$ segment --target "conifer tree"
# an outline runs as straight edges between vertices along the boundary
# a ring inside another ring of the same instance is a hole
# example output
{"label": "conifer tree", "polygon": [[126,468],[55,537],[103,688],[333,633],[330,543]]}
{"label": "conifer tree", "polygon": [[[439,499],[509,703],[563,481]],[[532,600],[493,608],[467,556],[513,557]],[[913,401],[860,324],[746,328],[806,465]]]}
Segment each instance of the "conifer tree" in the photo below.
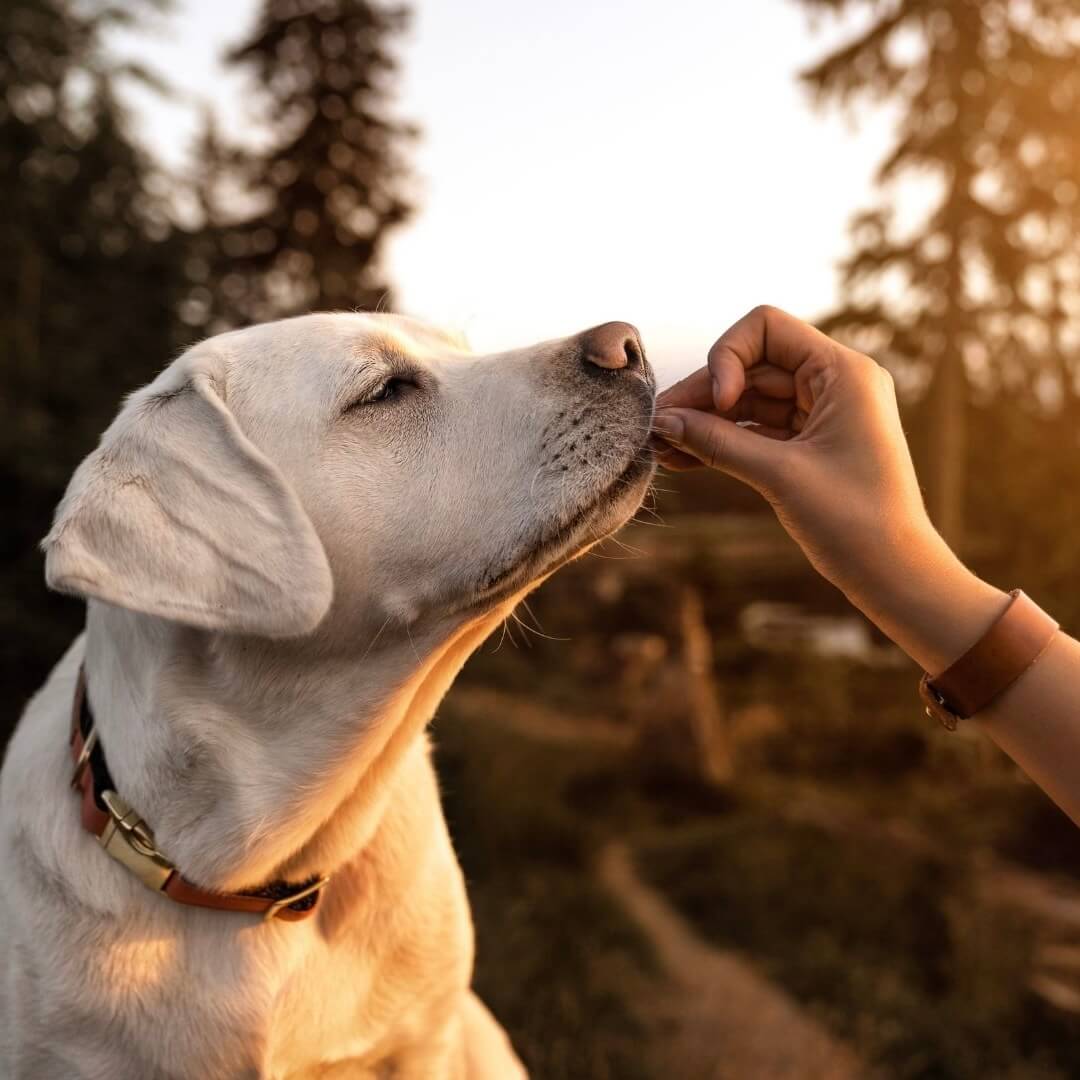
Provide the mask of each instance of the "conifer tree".
{"label": "conifer tree", "polygon": [[411,209],[405,190],[404,148],[414,131],[393,117],[391,94],[397,64],[390,45],[406,26],[406,10],[363,0],[266,0],[252,35],[229,54],[229,63],[247,69],[254,78],[256,103],[271,137],[267,148],[248,152],[238,161],[243,211],[230,216],[219,205],[210,229],[217,241],[218,257],[229,269],[215,285],[220,291],[215,303],[234,325],[313,309],[372,308],[387,302],[389,292],[378,261],[387,231],[406,220]]}
{"label": "conifer tree", "polygon": [[0,516],[4,523],[0,545],[0,583],[6,598],[0,609],[0,690],[15,704],[36,684],[67,643],[82,617],[81,606],[45,594],[38,545],[76,462],[91,449],[124,395],[167,363],[179,340],[173,311],[181,284],[177,243],[150,162],[129,137],[113,83],[133,72],[116,64],[102,49],[102,29],[113,19],[129,20],[139,7],[86,2],[75,6],[58,0],[10,0],[0,6],[0,354]]}
{"label": "conifer tree", "polygon": [[[1080,123],[1080,24],[1076,0],[798,0],[815,13],[862,9],[871,17],[865,30],[802,75],[820,103],[888,102],[900,108],[896,144],[878,171],[881,202],[852,219],[853,253],[842,263],[843,302],[822,325],[890,364],[909,383],[926,389],[931,442],[930,509],[940,529],[955,546],[963,541],[969,404],[1007,395],[1014,406],[1072,418],[1072,431],[1080,417]],[[916,224],[900,220],[890,205],[890,185],[912,176],[933,177],[938,190],[931,210]]]}

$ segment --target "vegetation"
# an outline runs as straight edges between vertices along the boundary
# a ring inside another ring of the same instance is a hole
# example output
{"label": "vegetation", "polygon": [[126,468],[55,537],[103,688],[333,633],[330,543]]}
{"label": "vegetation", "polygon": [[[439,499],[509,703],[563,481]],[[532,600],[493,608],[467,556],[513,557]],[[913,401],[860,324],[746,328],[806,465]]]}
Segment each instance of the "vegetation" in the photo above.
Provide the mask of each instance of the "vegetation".
{"label": "vegetation", "polygon": [[564,796],[576,781],[602,766],[605,756],[565,752],[506,730],[497,720],[466,713],[450,699],[441,714],[435,738],[447,816],[467,880],[477,935],[476,989],[507,1028],[532,1075],[544,1077],[587,1077],[599,1080],[645,1080],[642,1027],[628,1004],[628,986],[643,982],[650,965],[648,950],[591,874],[591,860],[601,833],[584,824]]}
{"label": "vegetation", "polygon": [[[593,1009],[570,943],[551,912],[531,910],[534,887],[560,912],[598,894],[587,854],[614,840],[630,841],[645,876],[671,900],[706,940],[747,957],[885,1077],[1067,1077],[1077,1074],[1080,1020],[1035,990],[1044,974],[1074,986],[1074,976],[1047,969],[1046,956],[1070,955],[1080,906],[1080,834],[1008,761],[970,731],[953,737],[929,727],[918,705],[911,668],[879,669],[801,651],[771,654],[747,647],[730,616],[765,593],[802,596],[827,611],[830,598],[799,582],[780,552],[761,560],[754,577],[739,578],[717,544],[691,575],[678,554],[616,563],[586,558],[549,582],[529,602],[538,623],[557,640],[518,636],[520,647],[492,642],[472,661],[434,727],[438,746],[453,746],[453,762],[441,761],[453,829],[478,907],[480,986],[515,1038],[527,1048],[535,1036],[507,970],[529,969],[550,941],[567,941],[550,955],[546,977],[566,984],[570,1011]],[[688,576],[701,588],[714,642],[713,658],[738,767],[725,789],[708,785],[675,754],[658,752],[650,719],[681,707],[669,699],[674,683],[619,665],[624,635],[655,635],[668,645],[661,668],[677,662],[679,625],[671,604],[664,602]],[[666,1036],[641,1017],[641,990],[624,977],[620,996],[643,1041],[645,1076],[665,1076],[651,1054]],[[600,907],[569,932],[593,948],[593,934],[611,929],[613,912]],[[1010,890],[1014,874],[1035,894],[1059,898],[1063,921]],[[559,726],[523,735],[538,706]],[[654,979],[645,997],[671,992],[647,964],[633,977]],[[625,538],[633,545],[649,543],[644,525]],[[598,738],[613,727],[626,736],[621,745]],[[501,696],[487,703],[476,687],[499,687]],[[580,743],[563,739],[563,726],[580,731]],[[528,912],[508,927],[505,908]],[[466,819],[459,812],[462,800],[479,808]],[[608,1075],[572,1069],[542,1075]],[[499,814],[478,810],[491,797]]]}
{"label": "vegetation", "polygon": [[[1000,0],[799,0],[814,13],[860,10],[869,16],[865,30],[804,73],[804,81],[821,104],[875,101],[899,110],[896,142],[877,173],[882,195],[877,207],[858,213],[852,221],[853,250],[841,266],[845,300],[822,324],[895,368],[912,389],[927,389],[931,507],[939,528],[954,545],[964,542],[965,505],[975,488],[968,462],[967,432],[971,402],[1004,399],[1010,410],[1028,409],[1056,431],[1071,462],[1076,462],[1080,391],[1080,134],[1074,119],[1080,104],[1080,32],[1075,4],[1066,0],[1037,0],[1021,4]],[[897,185],[914,177],[930,193],[930,209],[913,225],[898,208]]]}
{"label": "vegetation", "polygon": [[257,149],[224,147],[210,124],[202,145],[202,203],[208,219],[200,237],[199,282],[188,304],[188,318],[217,329],[313,310],[390,307],[390,290],[378,264],[387,232],[407,219],[412,209],[402,189],[407,175],[401,147],[413,137],[413,128],[395,119],[388,104],[397,67],[391,45],[407,26],[408,10],[359,0],[265,0],[253,32],[230,52],[228,63],[251,73],[256,105],[272,141]]}
{"label": "vegetation", "polygon": [[6,598],[0,613],[0,685],[14,718],[22,701],[63,650],[82,621],[82,605],[45,594],[37,543],[47,530],[52,511],[75,465],[93,446],[124,393],[149,379],[183,340],[174,312],[182,290],[182,239],[170,222],[156,165],[131,141],[116,93],[120,80],[150,77],[137,69],[116,69],[104,52],[101,34],[113,19],[132,19],[149,5],[129,4],[125,14],[110,4],[65,5],[53,0],[15,0],[0,6],[0,245],[0,364],[5,390],[0,397],[0,585]]}
{"label": "vegetation", "polygon": [[969,878],[946,862],[893,849],[871,836],[850,836],[788,821],[757,807],[647,846],[640,853],[645,870],[711,940],[752,956],[758,965],[890,1077],[1070,1077],[1080,1064],[1076,1048],[1077,1024],[1031,996],[1026,987],[1034,945],[1034,929],[1013,912],[982,904],[971,892]]}

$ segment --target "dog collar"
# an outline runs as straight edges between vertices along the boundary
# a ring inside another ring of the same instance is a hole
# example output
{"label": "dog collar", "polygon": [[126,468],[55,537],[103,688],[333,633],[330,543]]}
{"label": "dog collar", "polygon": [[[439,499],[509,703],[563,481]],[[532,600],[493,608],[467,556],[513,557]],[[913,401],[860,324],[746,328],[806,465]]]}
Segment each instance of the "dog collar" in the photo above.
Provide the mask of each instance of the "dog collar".
{"label": "dog collar", "polygon": [[149,888],[181,904],[227,911],[262,915],[267,920],[299,921],[313,915],[328,877],[316,877],[295,886],[278,880],[256,890],[233,893],[212,892],[189,882],[157,847],[151,829],[117,793],[107,766],[87,697],[85,670],[80,666],[73,703],[70,744],[75,764],[71,787],[81,793],[81,821],[84,828],[95,836],[109,855],[124,866]]}

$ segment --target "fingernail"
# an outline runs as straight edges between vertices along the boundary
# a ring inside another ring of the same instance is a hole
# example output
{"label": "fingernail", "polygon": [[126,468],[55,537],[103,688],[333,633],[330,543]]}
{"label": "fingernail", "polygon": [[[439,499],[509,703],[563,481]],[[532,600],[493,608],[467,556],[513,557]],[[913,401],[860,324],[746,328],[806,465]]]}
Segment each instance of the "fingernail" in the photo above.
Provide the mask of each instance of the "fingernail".
{"label": "fingernail", "polygon": [[675,443],[681,442],[684,432],[684,420],[675,413],[667,412],[658,412],[653,421],[653,432],[670,442]]}

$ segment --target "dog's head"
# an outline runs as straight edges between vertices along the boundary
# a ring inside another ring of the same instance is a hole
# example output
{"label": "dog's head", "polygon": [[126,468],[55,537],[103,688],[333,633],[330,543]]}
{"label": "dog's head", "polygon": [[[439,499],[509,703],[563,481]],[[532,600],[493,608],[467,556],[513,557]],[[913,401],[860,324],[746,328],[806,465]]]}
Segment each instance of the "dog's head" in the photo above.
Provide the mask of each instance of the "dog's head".
{"label": "dog's head", "polygon": [[50,586],[196,627],[278,638],[312,633],[331,609],[344,621],[391,620],[405,624],[488,611],[622,524],[636,510],[652,473],[647,445],[654,393],[654,380],[633,327],[614,322],[573,337],[496,355],[473,355],[463,344],[410,319],[392,315],[318,314],[224,334],[193,347],[129,400],[96,449],[77,469],[44,544]]}

